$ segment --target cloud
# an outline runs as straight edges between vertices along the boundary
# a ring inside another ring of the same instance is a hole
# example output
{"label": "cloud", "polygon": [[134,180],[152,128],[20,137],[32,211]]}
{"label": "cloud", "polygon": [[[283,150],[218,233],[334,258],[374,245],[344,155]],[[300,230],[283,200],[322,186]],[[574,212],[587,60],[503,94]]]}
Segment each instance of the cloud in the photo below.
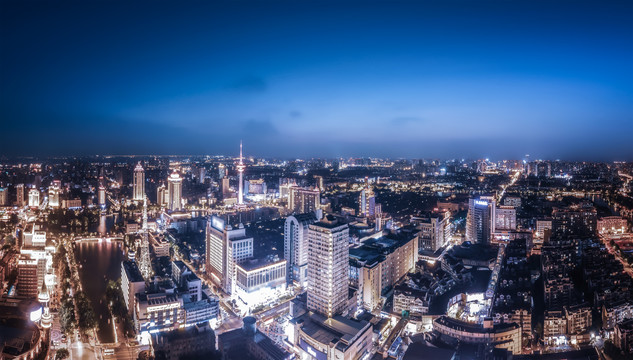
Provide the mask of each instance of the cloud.
{"label": "cloud", "polygon": [[294,119],[297,119],[303,116],[302,112],[297,110],[293,110],[289,112],[289,116]]}
{"label": "cloud", "polygon": [[396,117],[391,119],[391,123],[394,125],[402,125],[417,124],[422,123],[426,121],[424,118],[413,116],[402,116],[400,117]]}
{"label": "cloud", "polygon": [[262,77],[256,76],[248,76],[237,80],[227,86],[227,89],[240,92],[255,93],[259,93],[264,92],[268,89],[268,85],[266,81]]}

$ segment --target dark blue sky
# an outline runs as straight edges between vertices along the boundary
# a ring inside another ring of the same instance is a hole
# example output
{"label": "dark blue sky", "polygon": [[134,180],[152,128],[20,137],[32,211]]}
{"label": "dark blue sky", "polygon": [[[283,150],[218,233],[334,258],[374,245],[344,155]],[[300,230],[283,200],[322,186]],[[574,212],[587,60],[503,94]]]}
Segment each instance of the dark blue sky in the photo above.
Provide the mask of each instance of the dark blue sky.
{"label": "dark blue sky", "polygon": [[116,2],[106,1],[61,2],[2,1],[0,11],[0,153],[5,154],[235,154],[242,138],[246,153],[257,156],[354,156],[519,158],[529,152],[533,158],[633,160],[633,1],[507,1],[351,2],[300,1],[290,2]]}

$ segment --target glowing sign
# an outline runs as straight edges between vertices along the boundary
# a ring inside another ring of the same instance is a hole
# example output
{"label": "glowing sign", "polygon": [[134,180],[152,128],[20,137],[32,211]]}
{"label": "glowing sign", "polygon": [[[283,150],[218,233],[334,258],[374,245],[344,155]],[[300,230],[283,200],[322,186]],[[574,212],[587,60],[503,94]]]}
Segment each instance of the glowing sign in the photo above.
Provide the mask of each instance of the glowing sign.
{"label": "glowing sign", "polygon": [[41,307],[36,310],[32,311],[30,314],[30,320],[33,322],[37,322],[41,319],[42,313],[42,309]]}
{"label": "glowing sign", "polygon": [[475,205],[486,206],[488,206],[488,202],[479,200],[476,200],[474,201]]}
{"label": "glowing sign", "polygon": [[225,226],[224,220],[218,217],[214,216],[212,218],[212,227],[214,227],[216,229],[221,231],[224,230]]}

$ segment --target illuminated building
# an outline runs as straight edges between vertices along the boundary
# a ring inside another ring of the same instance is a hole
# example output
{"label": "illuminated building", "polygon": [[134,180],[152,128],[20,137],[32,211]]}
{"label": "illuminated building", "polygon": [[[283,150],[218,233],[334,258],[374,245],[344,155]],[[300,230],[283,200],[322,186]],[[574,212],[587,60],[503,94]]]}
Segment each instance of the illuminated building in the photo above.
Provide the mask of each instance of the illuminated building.
{"label": "illuminated building", "polygon": [[102,207],[105,207],[106,203],[106,190],[103,184],[100,184],[98,190],[98,205]]}
{"label": "illuminated building", "polygon": [[121,264],[121,288],[126,306],[128,310],[129,314],[133,314],[136,304],[136,294],[143,293],[145,292],[145,282],[137,265],[134,261],[123,261]]}
{"label": "illuminated building", "polygon": [[628,232],[628,224],[627,219],[619,216],[609,216],[607,217],[603,217],[597,220],[597,228],[599,233],[603,234],[607,234],[624,233]]}
{"label": "illuminated building", "polygon": [[515,323],[493,325],[492,319],[485,319],[483,324],[474,324],[459,320],[444,315],[435,319],[433,323],[433,330],[440,334],[467,344],[489,344],[497,348],[505,349],[515,354],[521,354],[522,338],[521,327]]}
{"label": "illuminated building", "polygon": [[161,185],[157,187],[157,204],[162,207],[167,205],[169,201],[169,198],[167,189],[165,185],[166,184],[161,184]]}
{"label": "illuminated building", "polygon": [[149,231],[147,223],[147,199],[144,195],[143,202],[142,233],[139,267],[141,273],[146,281],[150,281],[153,272],[151,262],[149,250]]}
{"label": "illuminated building", "polygon": [[162,331],[168,331],[178,329],[184,322],[184,314],[181,310],[183,307],[183,299],[174,294],[160,293],[154,294],[136,294],[136,308],[134,316],[135,326],[138,332],[142,333],[146,332],[151,333]]}
{"label": "illuminated building", "polygon": [[218,166],[218,178],[220,179],[224,179],[226,176],[226,167],[224,164],[220,163]]}
{"label": "illuminated building", "polygon": [[52,316],[49,311],[49,301],[50,299],[46,284],[43,281],[38,297],[38,301],[42,304],[43,312],[41,317],[40,324],[42,328],[47,329],[51,327],[52,323]]}
{"label": "illuminated building", "polygon": [[221,190],[223,199],[227,199],[230,198],[231,194],[230,189],[230,183],[229,178],[225,178],[227,177],[221,179]]}
{"label": "illuminated building", "polygon": [[264,303],[269,303],[278,297],[274,295],[285,291],[286,287],[286,260],[272,259],[249,259],[241,262],[235,266],[236,280],[234,289],[238,297],[247,304],[252,307]]}
{"label": "illuminated building", "polygon": [[374,216],[375,212],[375,197],[372,190],[370,186],[368,186],[361,190],[359,196],[359,216],[363,216],[368,217]]}
{"label": "illuminated building", "polygon": [[297,282],[302,287],[307,286],[308,249],[308,235],[309,225],[314,223],[318,220],[315,213],[311,212],[310,213],[288,216],[285,221],[284,228],[284,258],[286,259],[288,268],[287,270],[288,282]]}
{"label": "illuminated building", "polygon": [[325,191],[324,180],[323,176],[317,175],[314,176],[314,177],[316,181],[316,184],[317,188],[321,191]]}
{"label": "illuminated building", "polygon": [[[19,259],[17,264],[18,272],[16,290],[18,295],[29,298],[36,298],[38,295],[38,291],[41,286],[38,281],[40,272],[42,271],[41,267],[40,260],[23,257]],[[43,273],[42,275],[42,281],[43,279]]]}
{"label": "illuminated building", "polygon": [[245,168],[243,161],[242,146],[242,142],[240,142],[240,153],[239,162],[237,166],[237,170],[239,175],[238,194],[238,203],[239,205],[243,204],[243,175]]}
{"label": "illuminated building", "polygon": [[495,209],[494,232],[500,230],[516,230],[516,211],[515,207],[502,205]]}
{"label": "illuminated building", "polygon": [[34,188],[29,189],[29,193],[28,206],[31,207],[38,207],[40,204],[40,194],[38,190]]}
{"label": "illuminated building", "polygon": [[4,206],[9,205],[8,196],[8,189],[6,188],[0,188],[0,206]]}
{"label": "illuminated building", "polygon": [[290,188],[289,197],[289,208],[291,212],[300,214],[312,212],[316,210],[320,207],[320,192],[316,189],[306,189],[294,186]]}
{"label": "illuminated building", "polygon": [[350,285],[358,289],[359,300],[363,307],[371,311],[382,306],[382,294],[391,288],[408,273],[415,270],[415,264],[418,259],[418,233],[410,227],[401,229],[399,232],[379,233],[364,241],[360,245],[349,250],[349,269]]}
{"label": "illuminated building", "polygon": [[173,211],[177,211],[182,209],[182,179],[178,173],[174,169],[174,172],[169,176],[168,181],[168,201],[167,208]]}
{"label": "illuminated building", "polygon": [[48,198],[48,205],[51,207],[56,208],[60,206],[61,181],[59,180],[54,180],[50,186],[49,185]]}
{"label": "illuminated building", "polygon": [[350,319],[339,316],[328,318],[316,313],[306,313],[292,320],[295,325],[295,330],[293,335],[295,348],[299,353],[301,359],[334,360],[350,360],[363,359],[372,351],[373,327],[370,321]]}
{"label": "illuminated building", "polygon": [[348,246],[349,240],[349,229],[347,224],[338,222],[335,218],[325,217],[321,221],[309,225],[308,242],[308,272],[307,309],[330,317],[340,314],[345,309],[348,296],[349,250]]}
{"label": "illuminated building", "polygon": [[134,170],[133,177],[133,201],[143,201],[145,194],[145,173],[140,161],[139,161]]}
{"label": "illuminated building", "polygon": [[229,294],[231,294],[235,280],[235,268],[236,264],[253,256],[253,238],[246,236],[244,227],[241,223],[238,228],[234,229],[229,225],[225,225],[225,221],[218,217],[212,216],[207,223],[206,238],[206,271],[214,277],[222,289]]}
{"label": "illuminated building", "polygon": [[419,249],[425,251],[434,252],[443,247],[448,240],[448,228],[450,217],[449,213],[447,212],[440,215],[433,215],[429,217],[412,217],[411,222],[420,231],[419,236]]}
{"label": "illuminated building", "polygon": [[494,230],[493,219],[495,219],[495,201],[493,196],[482,196],[477,199],[473,198],[469,199],[469,209],[467,217],[466,230],[466,240],[475,243],[489,243],[490,241],[491,235]]}
{"label": "illuminated building", "polygon": [[25,188],[24,184],[18,184],[16,185],[17,199],[17,205],[18,207],[22,207],[26,205],[25,198]]}
{"label": "illuminated building", "polygon": [[81,199],[64,199],[62,202],[62,207],[66,209],[79,209],[82,207],[82,203]]}

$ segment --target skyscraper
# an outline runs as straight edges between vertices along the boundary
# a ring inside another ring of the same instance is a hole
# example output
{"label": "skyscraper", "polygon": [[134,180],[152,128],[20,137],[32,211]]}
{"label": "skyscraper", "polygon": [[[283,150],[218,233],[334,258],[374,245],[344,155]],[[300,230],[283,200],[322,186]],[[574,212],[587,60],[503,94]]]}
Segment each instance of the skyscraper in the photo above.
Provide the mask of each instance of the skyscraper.
{"label": "skyscraper", "polygon": [[48,206],[56,208],[60,206],[61,181],[59,180],[54,180],[49,187]]}
{"label": "skyscraper", "polygon": [[306,189],[299,187],[293,187],[290,189],[289,200],[289,209],[294,213],[305,213],[312,212],[316,210],[320,207],[320,193],[318,189]]}
{"label": "skyscraper", "polygon": [[309,213],[287,216],[284,227],[284,257],[287,262],[287,272],[288,282],[297,282],[302,287],[307,286],[308,250],[308,239],[309,225],[313,224],[318,220],[315,213],[311,212]]}
{"label": "skyscraper", "polygon": [[245,168],[243,161],[242,146],[242,142],[240,142],[240,153],[239,162],[237,166],[238,174],[239,174],[238,197],[238,204],[243,204],[243,175]]}
{"label": "skyscraper", "polygon": [[28,206],[31,207],[38,207],[40,204],[40,195],[39,191],[35,188],[31,188],[29,191],[29,195]]}
{"label": "skyscraper", "polygon": [[225,292],[232,294],[234,284],[236,280],[235,266],[244,260],[253,256],[253,238],[246,236],[244,227],[241,223],[237,229],[233,229],[230,225],[226,225],[223,219],[213,215],[207,222],[206,237],[206,272],[211,275]]}
{"label": "skyscraper", "polygon": [[169,198],[168,203],[168,209],[173,211],[177,211],[182,209],[182,201],[181,203],[182,195],[182,179],[178,173],[174,169],[174,172],[169,176],[168,181],[168,194]]}
{"label": "skyscraper", "polygon": [[478,198],[471,198],[469,201],[469,209],[467,217],[466,232],[466,240],[475,243],[489,243],[491,235],[494,231],[494,223],[496,206],[494,196],[481,196]]}
{"label": "skyscraper", "polygon": [[144,170],[142,166],[140,160],[134,169],[133,182],[133,201],[143,201],[145,194],[145,177]]}
{"label": "skyscraper", "polygon": [[307,305],[308,309],[330,317],[341,314],[345,308],[348,296],[349,260],[349,229],[347,224],[338,222],[335,218],[327,217],[319,222],[309,225],[308,242],[308,274]]}
{"label": "skyscraper", "polygon": [[168,192],[166,186],[162,183],[157,189],[157,204],[160,206],[166,206],[168,202]]}
{"label": "skyscraper", "polygon": [[105,189],[103,177],[100,177],[99,181],[98,196],[98,205],[102,207],[105,207],[106,203],[106,189]]}
{"label": "skyscraper", "polygon": [[18,184],[16,185],[17,197],[17,205],[18,207],[22,207],[26,205],[25,198],[25,188],[24,184]]}

